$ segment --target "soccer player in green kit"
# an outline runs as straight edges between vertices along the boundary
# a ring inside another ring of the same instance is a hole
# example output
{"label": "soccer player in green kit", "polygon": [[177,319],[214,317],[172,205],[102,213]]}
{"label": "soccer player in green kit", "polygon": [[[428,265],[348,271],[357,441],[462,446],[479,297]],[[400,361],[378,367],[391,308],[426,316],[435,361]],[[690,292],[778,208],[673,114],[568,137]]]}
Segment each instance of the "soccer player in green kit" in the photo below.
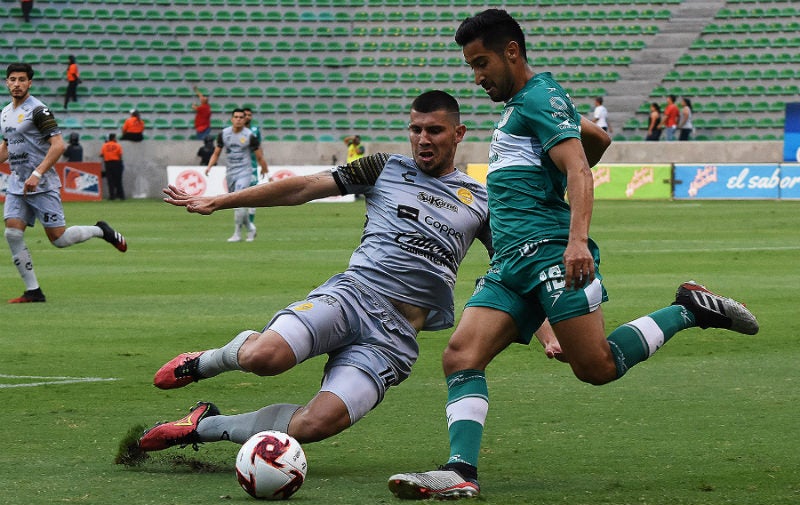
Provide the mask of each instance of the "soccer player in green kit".
{"label": "soccer player in green kit", "polygon": [[482,86],[492,101],[506,104],[491,141],[487,182],[491,226],[495,253],[487,274],[480,280],[442,357],[448,387],[447,418],[451,452],[448,462],[436,471],[392,475],[388,481],[391,492],[403,499],[453,499],[478,496],[477,459],[489,404],[485,370],[493,358],[513,342],[529,344],[534,330],[547,318],[576,377],[597,386],[621,378],[629,368],[649,357],[677,332],[692,327],[725,328],[748,335],[758,332],[757,319],[739,302],[715,294],[692,281],[680,284],[673,304],[616,328],[606,337],[601,303],[608,299],[599,270],[599,247],[588,237],[593,205],[593,178],[590,167],[597,163],[610,142],[607,134],[589,120],[581,117],[565,90],[547,73],[535,73],[527,63],[524,35],[518,23],[504,10],[490,9],[464,20],[454,36],[473,72],[475,84]]}

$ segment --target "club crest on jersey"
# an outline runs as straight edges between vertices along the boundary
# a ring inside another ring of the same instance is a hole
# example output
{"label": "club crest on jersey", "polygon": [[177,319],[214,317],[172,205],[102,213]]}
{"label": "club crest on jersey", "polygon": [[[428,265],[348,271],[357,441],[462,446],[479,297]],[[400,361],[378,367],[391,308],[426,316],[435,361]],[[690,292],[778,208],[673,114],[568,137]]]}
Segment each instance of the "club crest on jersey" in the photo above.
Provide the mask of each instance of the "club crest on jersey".
{"label": "club crest on jersey", "polygon": [[292,310],[299,311],[307,311],[312,309],[314,305],[310,302],[305,302],[292,307]]}
{"label": "club crest on jersey", "polygon": [[500,120],[497,125],[497,128],[501,128],[501,127],[505,126],[510,116],[513,112],[515,107],[511,106],[506,108],[505,108],[502,114],[502,116]]}
{"label": "club crest on jersey", "polygon": [[457,196],[462,203],[469,205],[474,201],[474,195],[469,189],[465,188],[460,188],[457,192]]}

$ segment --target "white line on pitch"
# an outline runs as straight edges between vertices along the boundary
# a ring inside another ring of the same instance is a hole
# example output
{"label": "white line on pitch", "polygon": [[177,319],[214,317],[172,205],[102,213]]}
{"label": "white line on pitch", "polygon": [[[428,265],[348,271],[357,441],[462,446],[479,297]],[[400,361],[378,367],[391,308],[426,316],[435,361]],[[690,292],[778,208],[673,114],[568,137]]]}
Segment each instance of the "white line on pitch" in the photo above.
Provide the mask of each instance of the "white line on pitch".
{"label": "white line on pitch", "polygon": [[0,384],[0,389],[5,388],[30,387],[46,385],[59,384],[85,383],[88,382],[104,382],[118,380],[115,378],[79,377],[28,376],[0,374],[0,379],[4,378],[9,379],[45,379],[44,381],[13,384]]}

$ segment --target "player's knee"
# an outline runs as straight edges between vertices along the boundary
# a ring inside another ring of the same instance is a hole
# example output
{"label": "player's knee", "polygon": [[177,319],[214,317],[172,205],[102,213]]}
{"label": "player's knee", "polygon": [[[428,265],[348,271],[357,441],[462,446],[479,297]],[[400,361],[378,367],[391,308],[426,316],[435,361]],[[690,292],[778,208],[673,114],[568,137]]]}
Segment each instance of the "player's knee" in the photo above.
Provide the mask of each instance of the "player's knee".
{"label": "player's knee", "polygon": [[611,364],[601,363],[594,363],[587,366],[583,366],[579,364],[571,364],[574,373],[577,378],[582,381],[594,385],[602,385],[614,381],[617,377],[616,368],[612,360]]}
{"label": "player's knee", "polygon": [[326,439],[343,431],[351,425],[349,417],[345,414],[344,416],[332,413],[323,414],[303,408],[295,414],[290,425],[290,429],[292,436],[302,443],[307,442],[314,442]]}
{"label": "player's knee", "polygon": [[239,364],[243,369],[260,376],[271,376],[279,374],[291,368],[295,363],[295,356],[284,340],[277,341],[266,334],[252,335],[242,346],[239,350],[238,357]]}
{"label": "player's knee", "polygon": [[4,235],[5,239],[9,244],[13,244],[18,242],[22,242],[24,239],[24,231],[16,228],[5,228]]}

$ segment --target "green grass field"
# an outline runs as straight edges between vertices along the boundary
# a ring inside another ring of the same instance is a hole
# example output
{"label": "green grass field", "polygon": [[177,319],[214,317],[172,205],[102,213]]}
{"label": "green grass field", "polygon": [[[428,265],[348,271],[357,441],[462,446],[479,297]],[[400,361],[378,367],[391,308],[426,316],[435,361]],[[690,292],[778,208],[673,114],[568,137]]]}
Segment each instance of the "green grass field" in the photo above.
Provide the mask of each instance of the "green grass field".
{"label": "green grass field", "polygon": [[[129,238],[129,251],[123,255],[98,239],[62,251],[48,245],[40,225],[26,233],[47,304],[0,305],[0,426],[0,503],[11,505],[93,504],[106,505],[252,503],[232,474],[238,445],[223,443],[162,451],[137,468],[113,464],[119,441],[131,427],[180,418],[198,399],[214,401],[224,413],[246,412],[274,402],[305,403],[317,390],[324,358],[316,358],[277,378],[262,378],[234,372],[175,391],[159,391],[150,384],[156,368],[180,352],[219,346],[245,328],[260,329],[274,313],[345,267],[363,225],[363,204],[311,204],[295,208],[259,210],[257,242],[226,244],[232,229],[230,211],[203,218],[152,200],[66,205],[68,224],[90,224],[103,217]],[[800,250],[800,202],[600,202],[596,204],[592,233],[604,252],[601,267],[611,299],[604,307],[608,329],[670,303],[678,284],[691,278],[744,301],[759,317],[762,332],[753,338],[717,330],[687,330],[617,383],[598,388],[580,383],[563,364],[546,360],[539,347],[513,346],[488,368],[491,399],[480,469],[483,502],[493,504],[786,505],[800,502],[799,382],[798,257]],[[310,470],[304,487],[290,500],[299,504],[401,504],[387,491],[386,480],[394,472],[432,469],[448,457],[443,405],[446,394],[438,359],[451,331],[421,334],[421,355],[411,378],[390,392],[382,405],[350,430],[331,439],[305,446]],[[479,244],[463,265],[456,293],[459,311],[487,260]],[[23,289],[4,242],[0,248],[0,299],[17,297]],[[60,377],[110,379],[56,384]]]}

